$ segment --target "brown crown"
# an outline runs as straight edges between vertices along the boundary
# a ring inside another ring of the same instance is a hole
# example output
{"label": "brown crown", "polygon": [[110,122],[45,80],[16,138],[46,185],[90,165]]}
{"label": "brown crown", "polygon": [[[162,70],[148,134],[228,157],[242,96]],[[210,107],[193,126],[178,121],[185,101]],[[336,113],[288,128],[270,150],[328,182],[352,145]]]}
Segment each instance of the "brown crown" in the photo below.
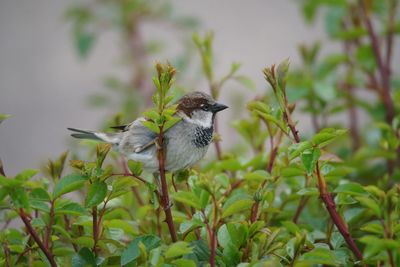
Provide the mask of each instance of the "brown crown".
{"label": "brown crown", "polygon": [[202,105],[207,104],[212,104],[215,102],[210,95],[200,92],[193,92],[183,96],[178,102],[177,110],[179,111],[183,111],[187,116],[191,117],[192,112],[197,109],[201,108]]}

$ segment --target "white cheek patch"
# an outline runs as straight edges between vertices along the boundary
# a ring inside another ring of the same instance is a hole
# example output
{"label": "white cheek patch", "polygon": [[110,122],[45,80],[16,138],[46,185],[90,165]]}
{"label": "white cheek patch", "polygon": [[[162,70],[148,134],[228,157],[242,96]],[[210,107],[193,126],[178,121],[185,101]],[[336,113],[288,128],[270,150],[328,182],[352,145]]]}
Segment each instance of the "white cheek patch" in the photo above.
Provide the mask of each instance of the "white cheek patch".
{"label": "white cheek patch", "polygon": [[187,115],[182,112],[180,114],[183,119],[184,120],[190,123],[191,123],[195,124],[204,128],[210,128],[212,125],[212,120],[213,114],[210,112],[202,112],[201,116],[196,116],[195,114],[191,117],[193,118],[188,117]]}

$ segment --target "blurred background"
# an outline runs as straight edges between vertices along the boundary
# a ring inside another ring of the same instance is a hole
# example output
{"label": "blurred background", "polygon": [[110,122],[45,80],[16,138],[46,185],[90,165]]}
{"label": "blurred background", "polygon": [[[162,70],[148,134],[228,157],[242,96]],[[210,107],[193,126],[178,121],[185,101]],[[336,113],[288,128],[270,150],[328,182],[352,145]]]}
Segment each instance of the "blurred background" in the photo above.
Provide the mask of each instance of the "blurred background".
{"label": "blurred background", "polygon": [[[132,5],[122,6],[111,2],[130,2],[119,1],[1,0],[0,8],[0,113],[11,114],[11,118],[2,123],[0,130],[0,155],[8,174],[12,175],[25,168],[36,168],[48,158],[55,157],[65,150],[72,141],[66,128],[100,129],[121,119],[113,115],[119,112],[129,114],[133,118],[125,117],[121,121],[132,119],[145,109],[145,104],[152,89],[151,77],[153,72],[152,67],[157,60],[163,62],[168,60],[178,68],[177,89],[186,91],[195,90],[209,91],[207,80],[201,73],[201,61],[192,39],[192,33],[197,32],[202,36],[210,30],[215,34],[213,39],[215,75],[219,78],[229,72],[232,62],[242,63],[239,73],[247,78],[241,82],[229,81],[222,90],[221,99],[231,107],[220,119],[223,148],[240,138],[230,130],[231,122],[240,117],[245,108],[245,102],[267,88],[261,70],[265,67],[289,57],[293,66],[300,64],[298,44],[320,41],[323,46],[321,53],[328,53],[341,48],[329,40],[322,17],[317,16],[312,24],[307,24],[302,13],[302,7],[294,0],[258,0],[245,3],[239,0],[167,1],[134,1]],[[311,123],[308,117],[299,123],[301,128],[308,127]],[[395,63],[400,54],[395,48]],[[143,88],[132,92],[133,87]]]}

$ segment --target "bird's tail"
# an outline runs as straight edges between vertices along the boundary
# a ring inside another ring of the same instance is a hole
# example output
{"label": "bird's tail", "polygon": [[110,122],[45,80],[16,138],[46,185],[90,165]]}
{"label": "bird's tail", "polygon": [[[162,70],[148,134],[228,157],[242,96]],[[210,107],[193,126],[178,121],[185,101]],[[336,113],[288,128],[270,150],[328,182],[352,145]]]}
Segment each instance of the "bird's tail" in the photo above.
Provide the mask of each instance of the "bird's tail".
{"label": "bird's tail", "polygon": [[117,144],[119,143],[121,138],[121,134],[119,133],[106,133],[98,132],[83,130],[72,128],[66,128],[69,130],[73,132],[75,132],[71,134],[72,137],[80,139],[85,139],[98,140],[113,144]]}

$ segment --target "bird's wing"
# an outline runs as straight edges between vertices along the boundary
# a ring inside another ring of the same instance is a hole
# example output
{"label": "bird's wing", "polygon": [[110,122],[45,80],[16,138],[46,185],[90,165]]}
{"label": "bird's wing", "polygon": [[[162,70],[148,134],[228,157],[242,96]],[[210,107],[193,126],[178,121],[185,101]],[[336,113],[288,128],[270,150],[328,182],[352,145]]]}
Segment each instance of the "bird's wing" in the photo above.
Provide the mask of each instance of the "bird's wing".
{"label": "bird's wing", "polygon": [[121,147],[123,150],[132,152],[136,153],[140,153],[146,150],[151,147],[155,144],[157,138],[157,134],[153,132],[143,125],[142,122],[146,119],[142,118],[139,118],[127,126],[127,129],[123,133],[123,137],[121,143]]}

